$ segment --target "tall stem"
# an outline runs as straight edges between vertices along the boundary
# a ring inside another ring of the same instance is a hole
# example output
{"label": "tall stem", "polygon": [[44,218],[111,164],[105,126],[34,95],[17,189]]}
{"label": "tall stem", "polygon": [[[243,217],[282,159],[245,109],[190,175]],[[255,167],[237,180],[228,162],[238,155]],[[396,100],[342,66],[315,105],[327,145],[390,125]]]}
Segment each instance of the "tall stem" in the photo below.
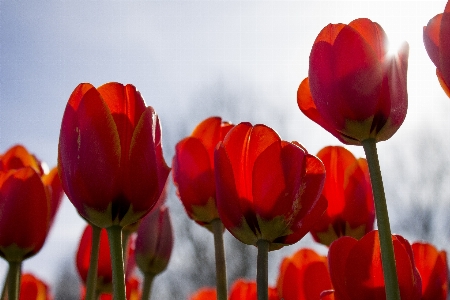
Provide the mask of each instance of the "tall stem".
{"label": "tall stem", "polygon": [[258,300],[268,300],[268,262],[269,242],[264,240],[258,240],[257,243],[258,254],[257,257],[257,296]]}
{"label": "tall stem", "polygon": [[144,274],[144,282],[142,296],[141,300],[148,300],[150,299],[152,286],[153,280],[155,276],[155,274],[148,272]]}
{"label": "tall stem", "polygon": [[122,247],[122,227],[118,225],[113,225],[107,229],[109,242],[110,246],[111,259],[113,275],[113,286],[114,300],[126,300],[125,283],[124,267]]}
{"label": "tall stem", "polygon": [[8,292],[8,299],[11,300],[18,300],[19,296],[20,285],[21,275],[21,271],[22,261],[10,261],[9,264],[9,268],[7,276]]}
{"label": "tall stem", "polygon": [[369,168],[375,205],[376,214],[381,252],[382,263],[385,283],[386,295],[387,299],[392,300],[400,300],[400,295],[395,260],[393,245],[391,234],[388,212],[380,168],[377,151],[376,142],[374,139],[369,139],[362,142]]}
{"label": "tall stem", "polygon": [[95,225],[91,224],[90,225],[92,228],[92,241],[90,257],[90,262],[89,269],[87,277],[86,286],[86,295],[85,300],[96,300],[96,286],[98,266],[98,262],[100,242],[101,228]]}
{"label": "tall stem", "polygon": [[227,300],[227,288],[226,267],[224,247],[223,234],[223,225],[220,219],[218,218],[211,222],[212,227],[214,236],[215,255],[216,267],[216,275],[217,297],[218,300]]}

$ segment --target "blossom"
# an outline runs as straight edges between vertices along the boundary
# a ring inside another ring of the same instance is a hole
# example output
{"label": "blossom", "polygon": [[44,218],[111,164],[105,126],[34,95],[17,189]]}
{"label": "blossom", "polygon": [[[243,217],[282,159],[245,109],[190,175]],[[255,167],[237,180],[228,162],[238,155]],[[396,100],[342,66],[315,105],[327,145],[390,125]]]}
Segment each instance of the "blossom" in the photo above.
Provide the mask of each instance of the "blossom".
{"label": "blossom", "polygon": [[311,233],[316,241],[328,246],[336,239],[342,236],[349,236],[359,239],[374,228],[375,211],[374,203],[367,162],[364,158],[356,159],[352,153],[344,148],[339,146],[328,146],[318,152],[317,157],[323,162],[327,174],[324,187],[322,191],[322,196],[326,198],[328,205],[327,209],[324,214],[314,226]]}
{"label": "blossom", "polygon": [[[381,261],[380,243],[377,230],[368,233],[359,241],[351,237],[342,237],[333,242],[329,248],[328,257],[329,267],[331,280],[335,291],[334,295],[335,299],[342,300],[358,299],[377,300],[381,300],[386,299],[385,287]],[[392,239],[394,250],[401,299],[416,300],[421,299],[421,279],[415,264],[411,247],[408,241],[398,235],[393,235]]]}
{"label": "blossom", "polygon": [[139,226],[135,243],[135,252],[134,252],[136,263],[139,269],[145,274],[157,275],[166,269],[172,252],[173,244],[173,231],[168,209],[164,204],[149,213],[148,215],[143,218],[141,223]]}
{"label": "blossom", "polygon": [[380,25],[368,19],[356,19],[347,25],[343,24],[328,24],[318,35],[313,45],[309,59],[309,77],[302,81],[298,90],[297,99],[300,110],[309,118],[327,130],[345,144],[360,145],[365,139],[374,139],[378,142],[389,139],[398,129],[405,119],[407,108],[407,62],[409,49],[406,42],[397,55],[391,56],[387,53],[387,37]]}
{"label": "blossom", "polygon": [[98,227],[106,228],[117,225],[122,227],[135,222],[144,216],[156,203],[165,185],[170,169],[166,164],[163,157],[161,139],[161,129],[159,119],[152,107],[146,107],[143,98],[133,85],[123,85],[119,83],[108,83],[96,88],[87,83],[82,83],[75,88],[68,101],[62,121],[58,149],[58,167],[64,190],[81,216]]}
{"label": "blossom", "polygon": [[190,136],[183,139],[176,144],[172,167],[173,180],[177,188],[177,193],[189,217],[201,225],[209,226],[212,220],[219,218],[216,205],[216,191],[214,173],[214,151],[218,142],[222,141],[227,132],[234,126],[229,123],[224,121],[219,117],[211,117],[199,123]]}
{"label": "blossom", "polygon": [[318,299],[322,292],[328,290],[332,289],[331,279],[328,270],[328,262],[326,257],[318,254],[313,250],[309,249],[300,249],[291,256],[284,258],[281,264],[277,284],[278,293],[280,297],[285,300],[314,300]]}
{"label": "blossom", "polygon": [[190,295],[189,300],[213,300],[217,299],[217,295],[216,288],[210,287],[205,287],[198,290],[192,294]]}
{"label": "blossom", "polygon": [[446,94],[450,97],[450,42],[448,38],[450,34],[450,2],[447,2],[444,12],[433,17],[423,29],[423,39],[426,50],[430,58],[436,67],[436,74],[441,85]]}
{"label": "blossom", "polygon": [[248,123],[241,123],[231,129],[222,142],[218,144],[215,153],[215,170],[217,194],[217,204],[219,215],[226,229],[239,240],[245,244],[256,245],[258,240],[264,240],[270,243],[269,250],[275,250],[298,241],[308,232],[314,223],[322,214],[326,207],[326,201],[319,197],[325,178],[325,168],[318,158],[309,154],[302,146],[295,142],[291,143],[282,140],[274,130],[262,124],[253,126]]}
{"label": "blossom", "polygon": [[48,173],[41,162],[24,147],[17,144],[0,156],[0,256],[9,261],[21,261],[36,254],[42,247],[52,224],[63,195],[60,186],[59,178],[55,169]]}

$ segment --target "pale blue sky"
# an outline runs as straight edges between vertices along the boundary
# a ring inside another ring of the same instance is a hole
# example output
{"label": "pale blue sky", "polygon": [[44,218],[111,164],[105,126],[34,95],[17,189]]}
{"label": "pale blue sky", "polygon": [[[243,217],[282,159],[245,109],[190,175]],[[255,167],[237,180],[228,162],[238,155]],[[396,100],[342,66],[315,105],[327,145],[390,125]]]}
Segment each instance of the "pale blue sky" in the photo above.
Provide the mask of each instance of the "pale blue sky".
{"label": "pale blue sky", "polygon": [[[340,145],[337,140],[301,114],[296,103],[296,91],[301,80],[307,76],[309,51],[316,36],[327,23],[347,23],[359,17],[367,17],[379,23],[395,43],[405,39],[411,45],[408,76],[409,98],[409,111],[404,125],[390,141],[380,144],[380,155],[387,154],[393,149],[412,141],[417,129],[427,126],[432,134],[448,134],[450,102],[441,89],[435,75],[435,69],[422,44],[422,27],[435,15],[443,11],[446,1],[289,1],[30,1],[0,1],[0,153],[17,143],[23,144],[51,167],[56,165],[57,146],[61,119],[69,95],[79,82],[90,82],[96,86],[111,81],[134,84],[141,92],[147,104],[153,106],[160,116],[163,129],[163,144],[167,162],[171,161],[175,143],[189,133],[198,122],[211,115],[219,115],[233,122],[248,121],[267,124],[279,132],[283,139],[300,141],[313,154],[326,145]],[[58,263],[73,255],[84,223],[78,216],[69,201],[65,199],[46,244],[41,253],[24,262],[24,271],[32,271],[53,284]],[[234,114],[221,108],[227,101],[240,108]],[[5,275],[7,264],[0,261],[0,280]],[[348,148],[359,156],[363,155],[362,148]],[[388,165],[381,155],[381,164]],[[216,105],[217,97],[223,102]],[[275,261],[273,269],[278,269]]]}

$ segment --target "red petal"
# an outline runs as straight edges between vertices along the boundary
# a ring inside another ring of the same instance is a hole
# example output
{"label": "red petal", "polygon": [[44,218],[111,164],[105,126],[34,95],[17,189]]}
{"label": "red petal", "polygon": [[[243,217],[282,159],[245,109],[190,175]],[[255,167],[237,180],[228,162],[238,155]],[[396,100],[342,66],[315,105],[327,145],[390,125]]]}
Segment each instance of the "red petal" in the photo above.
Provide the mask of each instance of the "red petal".
{"label": "red petal", "polygon": [[39,175],[43,175],[42,168],[41,170],[40,162],[32,155],[28,152],[26,148],[21,145],[17,145],[12,147],[5,152],[0,158],[0,171],[6,171],[14,169],[19,169],[25,167],[32,167]]}
{"label": "red petal", "polygon": [[349,237],[345,236],[338,239],[331,244],[328,253],[328,261],[330,272],[330,276],[333,286],[335,290],[335,295],[337,299],[344,300],[351,300],[347,294],[347,288],[345,276],[346,269],[346,265],[349,255],[349,254],[358,241],[356,239]]}
{"label": "red petal", "polygon": [[336,38],[339,33],[346,25],[341,23],[337,23],[339,24],[329,24],[325,27],[324,27],[316,38],[313,44],[323,41],[323,42],[327,42],[328,44],[333,45]]}
{"label": "red petal", "polygon": [[387,53],[387,43],[388,43],[386,34],[382,28],[377,22],[373,22],[369,19],[365,18],[359,18],[349,23],[348,25],[357,31],[371,47],[375,54],[377,58],[381,61]]}
{"label": "red petal", "polygon": [[450,84],[450,42],[448,37],[450,36],[450,4],[447,2],[444,13],[443,13],[440,26],[439,37],[440,44],[439,47],[439,66],[436,67],[441,71],[443,79],[448,87]]}
{"label": "red petal", "polygon": [[317,157],[307,154],[306,157],[306,173],[303,179],[302,185],[304,189],[301,193],[300,208],[292,223],[291,228],[292,234],[279,239],[278,242],[286,244],[291,244],[298,241],[311,230],[312,227],[323,214],[327,207],[327,203],[326,199],[320,196],[325,180],[325,168],[322,163]]}
{"label": "red petal", "polygon": [[214,150],[218,143],[223,140],[222,131],[222,126],[221,128],[222,121],[220,117],[211,117],[199,123],[192,133],[191,136],[199,139],[204,146],[209,156],[212,168],[214,164]]}
{"label": "red petal", "polygon": [[[133,206],[133,212],[140,214],[139,219],[152,208],[158,200],[167,179],[170,170],[168,168],[163,158],[158,156],[158,152],[161,151],[160,130],[157,116],[152,108],[148,107],[141,116],[139,121],[133,134],[130,150],[129,165],[129,176],[128,180],[129,187],[126,191],[130,202]],[[137,221],[136,219],[130,223]],[[164,172],[159,171],[164,169]]]}
{"label": "red petal", "polygon": [[[60,135],[58,164],[61,178],[65,192],[80,214],[87,218],[85,211],[85,205],[95,210],[104,211],[117,193],[116,179],[119,172],[121,151],[119,137],[109,110],[95,89],[91,88],[85,93],[80,101],[74,95],[79,95],[74,91],[64,113]],[[74,110],[72,106],[72,102],[78,102],[78,109]],[[89,220],[95,223],[101,220]]]}
{"label": "red petal", "polygon": [[438,14],[429,21],[427,25],[423,27],[423,39],[426,50],[430,58],[436,67],[440,69],[439,48],[440,43],[439,41],[439,37],[441,22],[443,14]]}
{"label": "red petal", "polygon": [[444,251],[438,252],[436,248],[429,244],[425,243],[414,243],[412,246],[415,264],[421,276],[422,284],[422,300],[443,300],[447,299],[448,287],[448,283],[447,279],[448,275],[446,254]]}
{"label": "red petal", "polygon": [[57,168],[53,168],[50,172],[50,173],[43,176],[42,179],[45,185],[50,188],[51,192],[51,212],[50,219],[51,225],[58,210],[62,200],[64,193],[58,173],[58,169]]}

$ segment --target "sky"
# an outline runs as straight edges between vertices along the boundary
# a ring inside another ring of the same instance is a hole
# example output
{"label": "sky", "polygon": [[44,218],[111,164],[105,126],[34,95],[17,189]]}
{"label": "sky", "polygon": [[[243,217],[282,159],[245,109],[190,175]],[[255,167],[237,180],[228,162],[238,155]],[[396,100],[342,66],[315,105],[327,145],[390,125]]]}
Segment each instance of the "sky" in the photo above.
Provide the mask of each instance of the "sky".
{"label": "sky", "polygon": [[[171,162],[175,143],[190,133],[196,124],[212,115],[218,115],[234,123],[245,121],[265,124],[274,128],[284,140],[298,140],[312,153],[317,153],[323,146],[340,144],[333,136],[302,115],[297,106],[296,95],[298,85],[307,76],[309,53],[315,37],[328,23],[348,23],[356,18],[367,17],[383,26],[394,47],[406,40],[410,46],[408,78],[409,107],[406,121],[391,140],[379,144],[381,167],[389,168],[389,154],[396,149],[407,149],[415,140],[418,129],[437,137],[444,135],[450,127],[447,114],[450,110],[450,102],[440,87],[435,74],[435,69],[423,46],[422,29],[432,17],[443,11],[446,1],[131,1],[0,1],[0,154],[19,142],[51,167],[56,166],[58,140],[61,121],[65,106],[72,91],[81,82],[89,82],[96,86],[112,81],[134,84],[143,96],[147,104],[154,107],[161,120],[165,160]],[[33,271],[49,282],[54,282],[58,263],[71,262],[84,224],[67,198],[65,198],[46,243],[40,253],[24,262],[23,271]],[[0,260],[0,280],[5,276],[7,264]],[[361,147],[346,147],[358,156],[364,156]]]}

